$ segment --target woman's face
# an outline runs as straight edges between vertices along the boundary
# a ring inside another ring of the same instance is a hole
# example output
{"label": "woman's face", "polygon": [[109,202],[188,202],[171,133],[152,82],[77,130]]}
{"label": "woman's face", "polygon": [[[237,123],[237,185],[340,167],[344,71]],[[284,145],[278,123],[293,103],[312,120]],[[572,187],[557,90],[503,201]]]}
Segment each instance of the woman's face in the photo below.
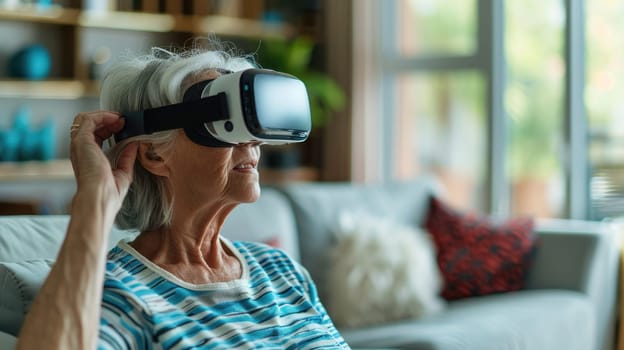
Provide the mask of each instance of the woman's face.
{"label": "woman's face", "polygon": [[[173,146],[163,158],[167,171],[174,201],[183,201],[191,205],[200,205],[212,200],[220,201],[224,204],[254,202],[259,198],[260,193],[259,178],[257,168],[260,156],[260,147],[258,143],[250,143],[229,147],[206,147],[192,142],[183,131],[179,130]],[[197,82],[208,79],[214,79],[221,75],[218,71],[207,70],[196,74],[193,74],[186,78],[182,85],[183,91]]]}

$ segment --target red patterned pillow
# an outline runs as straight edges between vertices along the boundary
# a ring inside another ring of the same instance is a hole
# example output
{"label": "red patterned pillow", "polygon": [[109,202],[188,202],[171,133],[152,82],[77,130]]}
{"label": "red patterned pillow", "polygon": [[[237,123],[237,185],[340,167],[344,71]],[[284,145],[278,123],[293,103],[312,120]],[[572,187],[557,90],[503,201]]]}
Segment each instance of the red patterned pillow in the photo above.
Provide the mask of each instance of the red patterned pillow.
{"label": "red patterned pillow", "polygon": [[426,222],[426,229],[431,233],[437,248],[437,262],[446,283],[441,294],[447,300],[518,290],[522,288],[537,242],[533,229],[534,223],[532,218],[515,218],[497,225],[485,217],[474,214],[461,213],[449,207],[436,198],[432,198]]}

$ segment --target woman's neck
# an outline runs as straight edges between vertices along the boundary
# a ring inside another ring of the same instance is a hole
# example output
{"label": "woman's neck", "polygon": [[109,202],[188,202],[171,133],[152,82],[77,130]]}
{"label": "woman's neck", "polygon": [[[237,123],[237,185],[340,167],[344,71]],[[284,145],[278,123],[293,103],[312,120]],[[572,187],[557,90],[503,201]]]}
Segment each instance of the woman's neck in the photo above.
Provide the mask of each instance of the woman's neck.
{"label": "woman's neck", "polygon": [[241,262],[223,243],[220,238],[221,228],[230,210],[221,210],[211,215],[195,215],[191,217],[174,217],[170,227],[144,232],[139,235],[130,245],[142,255],[152,262],[183,280],[190,283],[199,284],[228,281],[240,278],[242,270]]}

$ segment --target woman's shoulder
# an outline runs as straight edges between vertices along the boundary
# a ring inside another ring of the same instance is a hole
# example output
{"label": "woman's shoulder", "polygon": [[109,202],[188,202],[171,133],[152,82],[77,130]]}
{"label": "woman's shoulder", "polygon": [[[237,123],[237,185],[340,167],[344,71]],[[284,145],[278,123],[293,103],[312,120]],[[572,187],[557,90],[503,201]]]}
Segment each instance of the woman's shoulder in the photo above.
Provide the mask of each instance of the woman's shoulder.
{"label": "woman's shoulder", "polygon": [[296,270],[296,262],[283,250],[265,243],[245,241],[235,241],[232,242],[234,246],[251,266],[258,265],[265,269],[269,268],[281,270],[281,272]]}
{"label": "woman's shoulder", "polygon": [[[131,285],[135,286],[152,283],[155,279],[160,278],[159,274],[148,266],[146,264],[145,260],[133,254],[127,247],[127,242],[121,241],[108,252],[105,273],[105,289],[124,290],[131,290]],[[133,284],[127,283],[130,281],[140,281],[140,284]]]}
{"label": "woman's shoulder", "polygon": [[128,270],[132,270],[139,266],[143,264],[128,251],[122,247],[127,243],[121,240],[120,242],[110,250],[107,255],[106,272],[108,273],[119,269]]}
{"label": "woman's shoulder", "polygon": [[127,287],[123,281],[137,272],[143,270],[140,266],[142,264],[126,251],[117,245],[108,252],[105,273],[105,289],[108,289],[112,287],[115,289],[126,289]]}
{"label": "woman's shoulder", "polygon": [[268,255],[281,255],[288,256],[284,251],[274,244],[270,242],[265,242],[243,241],[238,240],[236,241],[232,241],[233,245],[240,250],[241,249],[251,254]]}
{"label": "woman's shoulder", "polygon": [[302,287],[305,292],[309,293],[315,288],[307,270],[298,262],[290,257],[286,252],[280,249],[264,243],[243,241],[235,241],[233,244],[245,258],[249,266],[251,279],[262,279],[266,276],[270,280],[288,281],[288,285],[296,285]]}
{"label": "woman's shoulder", "polygon": [[119,245],[115,245],[111,250],[110,249],[107,255],[106,270],[107,274],[113,270],[122,266],[129,261],[132,257],[131,255],[119,247]]}

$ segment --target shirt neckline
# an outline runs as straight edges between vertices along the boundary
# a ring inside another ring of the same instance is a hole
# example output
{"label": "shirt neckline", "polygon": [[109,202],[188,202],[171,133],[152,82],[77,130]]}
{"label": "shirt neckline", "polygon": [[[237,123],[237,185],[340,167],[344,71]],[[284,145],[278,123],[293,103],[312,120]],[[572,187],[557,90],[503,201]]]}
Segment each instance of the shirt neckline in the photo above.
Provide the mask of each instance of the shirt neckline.
{"label": "shirt neckline", "polygon": [[235,247],[233,243],[224,237],[220,237],[220,240],[225,247],[230,250],[241,265],[242,270],[241,275],[238,279],[222,282],[215,282],[200,284],[191,283],[183,280],[149,260],[131,246],[128,240],[122,240],[118,242],[117,247],[131,255],[138,260],[153,272],[168,281],[187,289],[200,291],[232,289],[233,288],[247,286],[249,279],[249,267],[247,262],[239,250]]}

